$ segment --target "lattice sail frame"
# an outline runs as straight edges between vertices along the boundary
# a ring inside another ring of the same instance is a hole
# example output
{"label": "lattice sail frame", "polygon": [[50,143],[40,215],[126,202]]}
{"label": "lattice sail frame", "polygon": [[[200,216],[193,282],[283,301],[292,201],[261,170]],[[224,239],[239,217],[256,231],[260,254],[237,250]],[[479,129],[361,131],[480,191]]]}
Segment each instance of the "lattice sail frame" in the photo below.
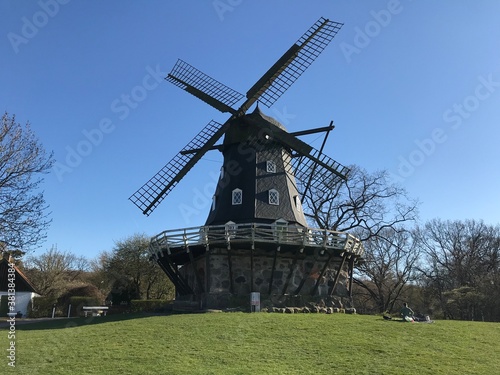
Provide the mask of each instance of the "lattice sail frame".
{"label": "lattice sail frame", "polygon": [[[327,195],[345,180],[337,174],[326,168],[316,163],[312,159],[302,156],[292,158],[291,164],[297,183],[297,189],[304,199],[305,192],[309,189],[317,194],[319,192],[325,195]],[[340,172],[344,177],[349,173],[349,168],[342,165],[324,154],[320,154],[319,158],[332,169]],[[319,154],[319,150],[313,149],[313,154]]]}
{"label": "lattice sail frame", "polygon": [[[282,94],[290,87],[321,53],[339,31],[343,24],[328,20],[324,18],[320,18],[269,70],[247,93],[247,99],[257,94],[259,97],[259,102],[270,108]],[[266,80],[271,84],[263,85]]]}
{"label": "lattice sail frame", "polygon": [[[284,165],[283,168],[288,172],[287,176],[291,177],[290,182],[294,185],[302,199],[306,199],[305,194],[307,190],[326,196],[337,188],[339,184],[343,183],[350,170],[348,167],[344,166],[313,147],[310,154],[321,161],[321,165],[307,155],[299,155],[295,153],[293,149],[289,149],[286,145],[282,145],[284,149],[274,148],[269,148],[266,141],[260,140],[255,140],[251,145],[257,149],[266,149],[268,153],[272,154],[275,160],[283,160]],[[288,155],[283,154],[285,149]],[[281,143],[278,139],[276,143]]]}
{"label": "lattice sail frame", "polygon": [[166,80],[204,101],[208,104],[223,112],[235,112],[231,107],[242,99],[244,95],[234,90],[214,79],[187,63],[179,58],[176,64],[166,78]]}
{"label": "lattice sail frame", "polygon": [[179,182],[180,178],[176,178],[181,170],[190,163],[194,164],[193,162],[197,154],[193,153],[183,153],[183,151],[195,149],[203,147],[213,138],[217,138],[214,143],[221,137],[216,135],[221,132],[222,124],[215,121],[211,120],[187,145],[156,174],[129,198],[136,206],[142,210],[145,215],[149,215],[165,197]]}

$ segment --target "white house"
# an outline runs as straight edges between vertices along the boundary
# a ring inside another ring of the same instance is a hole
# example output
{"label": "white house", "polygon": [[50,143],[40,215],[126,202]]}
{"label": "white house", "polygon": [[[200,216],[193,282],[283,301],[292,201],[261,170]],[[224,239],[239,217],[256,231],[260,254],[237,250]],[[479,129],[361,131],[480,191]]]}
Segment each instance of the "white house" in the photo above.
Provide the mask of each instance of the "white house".
{"label": "white house", "polygon": [[[24,274],[12,263],[9,262],[6,258],[2,257],[0,260],[0,300],[5,301],[5,296],[9,296],[9,283],[15,285],[15,311],[12,312],[20,312],[24,318],[26,317],[29,303],[34,296],[39,296],[34,287]],[[16,276],[14,278],[10,275]]]}

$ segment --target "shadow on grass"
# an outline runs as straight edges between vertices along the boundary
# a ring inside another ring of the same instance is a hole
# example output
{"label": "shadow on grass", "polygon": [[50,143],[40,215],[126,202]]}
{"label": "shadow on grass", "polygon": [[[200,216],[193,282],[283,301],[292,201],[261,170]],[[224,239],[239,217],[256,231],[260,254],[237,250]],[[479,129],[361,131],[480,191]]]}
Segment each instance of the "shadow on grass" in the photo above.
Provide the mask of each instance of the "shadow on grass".
{"label": "shadow on grass", "polygon": [[152,314],[138,313],[131,313],[129,314],[120,314],[104,316],[91,317],[63,318],[42,320],[34,322],[27,322],[19,321],[16,325],[16,330],[22,331],[39,330],[47,330],[71,328],[76,327],[122,321],[146,318],[153,316]]}

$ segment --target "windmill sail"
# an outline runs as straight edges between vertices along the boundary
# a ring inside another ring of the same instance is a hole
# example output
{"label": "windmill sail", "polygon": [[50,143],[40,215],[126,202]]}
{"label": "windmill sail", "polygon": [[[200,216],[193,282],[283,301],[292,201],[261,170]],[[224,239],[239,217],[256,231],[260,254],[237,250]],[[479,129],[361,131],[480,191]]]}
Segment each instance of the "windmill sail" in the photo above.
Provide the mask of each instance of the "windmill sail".
{"label": "windmill sail", "polygon": [[[156,174],[129,198],[134,204],[142,210],[145,215],[149,215],[164,198],[213,145],[215,144],[225,131],[228,124],[223,125],[212,120],[205,127],[200,133],[196,136],[173,158]],[[195,153],[187,153],[183,152],[192,149],[200,149]]]}
{"label": "windmill sail", "polygon": [[171,71],[166,78],[166,80],[181,88],[222,112],[227,112],[234,113],[235,111],[231,106],[242,99],[244,95],[228,87],[200,71],[184,61],[179,59]]}
{"label": "windmill sail", "polygon": [[[144,214],[149,215],[164,198],[188,172],[217,141],[227,130],[231,121],[244,115],[253,104],[258,101],[270,107],[297,79],[311,64],[325,48],[341,28],[342,24],[324,18],[320,18],[252,87],[247,93],[245,102],[236,110],[232,106],[245,97],[244,96],[205,74],[182,60],[178,60],[171,72],[166,79],[181,88],[221,111],[231,113],[231,117],[222,125],[213,121],[208,124],[188,145],[147,182],[129,198],[132,202],[142,210]],[[287,147],[294,150],[316,163],[320,168],[315,167],[315,171],[327,170],[332,174],[345,178],[343,171],[344,167],[332,160],[325,161],[319,152],[315,155],[312,148],[292,135],[285,132],[276,137]]]}
{"label": "windmill sail", "polygon": [[[301,164],[305,165],[307,167],[303,167],[304,174],[307,170],[309,174],[315,170],[318,175],[322,174],[329,175],[333,174],[345,180],[349,169],[326,155],[315,149],[295,136],[277,127],[266,127],[262,122],[256,121],[251,118],[245,118],[242,122],[250,124],[261,129],[266,134],[277,142],[290,149],[296,152],[299,155],[309,160]],[[269,120],[264,121],[269,123]]]}
{"label": "windmill sail", "polygon": [[330,42],[343,25],[324,18],[320,18],[268,71],[262,76],[246,94],[247,99],[254,98],[268,107],[272,106],[275,102],[300,76],[313,62]]}
{"label": "windmill sail", "polygon": [[314,148],[310,155],[301,155],[292,159],[292,165],[295,177],[298,183],[298,189],[302,196],[309,185],[312,191],[324,193],[325,194],[335,188],[339,182],[346,179],[349,169],[336,161],[315,149]]}

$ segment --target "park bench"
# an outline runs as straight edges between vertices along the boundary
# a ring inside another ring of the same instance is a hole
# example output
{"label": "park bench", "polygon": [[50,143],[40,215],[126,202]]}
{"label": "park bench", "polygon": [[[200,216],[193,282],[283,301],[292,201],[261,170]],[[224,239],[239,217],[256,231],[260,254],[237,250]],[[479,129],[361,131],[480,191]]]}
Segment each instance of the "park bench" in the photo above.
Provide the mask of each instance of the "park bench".
{"label": "park bench", "polygon": [[83,310],[86,318],[90,312],[93,316],[106,316],[106,315],[108,308],[107,306],[83,306]]}

